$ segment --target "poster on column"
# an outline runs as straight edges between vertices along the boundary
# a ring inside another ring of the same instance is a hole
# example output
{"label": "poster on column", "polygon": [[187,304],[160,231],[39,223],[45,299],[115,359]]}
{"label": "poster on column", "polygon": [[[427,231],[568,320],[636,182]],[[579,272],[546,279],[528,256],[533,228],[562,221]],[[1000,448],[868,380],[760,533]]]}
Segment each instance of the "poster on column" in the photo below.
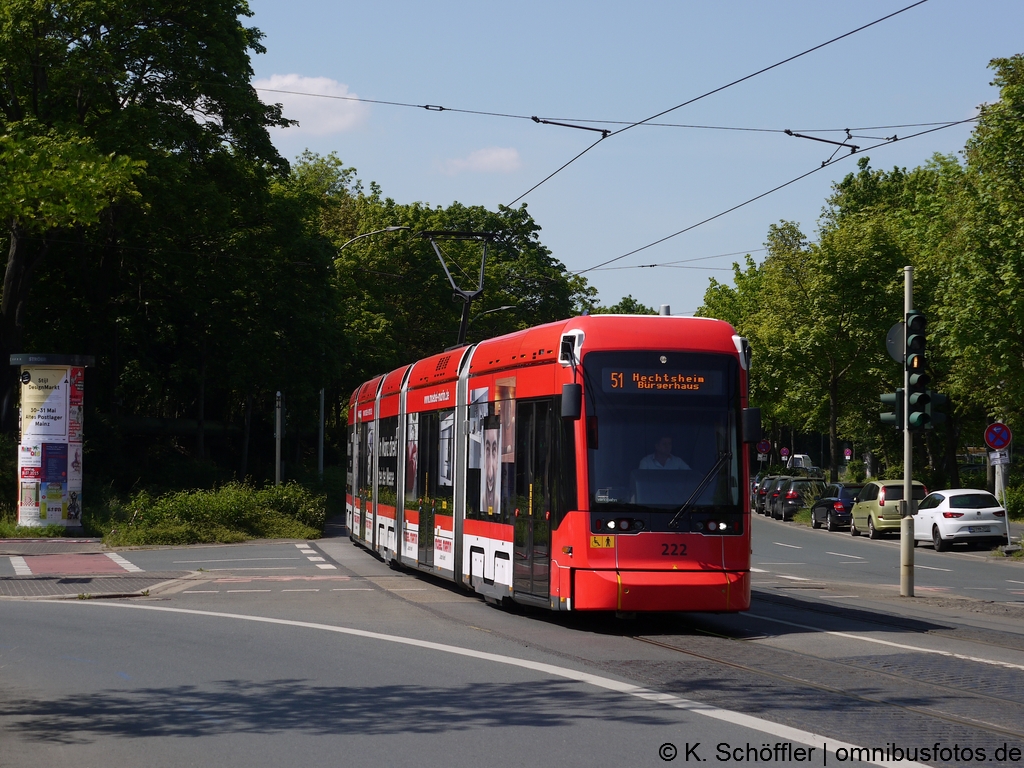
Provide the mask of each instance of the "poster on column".
{"label": "poster on column", "polygon": [[23,443],[19,446],[19,475],[22,480],[33,480],[38,481],[41,479],[42,463],[42,444],[36,440],[31,442]]}
{"label": "poster on column", "polygon": [[42,443],[40,510],[40,518],[49,521],[67,520],[68,482],[68,443]]}
{"label": "poster on column", "polygon": [[20,485],[19,512],[19,525],[31,525],[38,524],[40,519],[40,484],[38,480],[21,480]]}
{"label": "poster on column", "polygon": [[22,387],[22,439],[33,437],[56,439],[68,439],[68,413],[69,369],[61,368],[23,367],[23,376],[27,374]]}
{"label": "poster on column", "polygon": [[67,519],[67,484],[59,482],[44,482],[40,483],[40,499],[39,503],[40,519],[48,524],[59,524]]}
{"label": "poster on column", "polygon": [[68,426],[67,430],[68,442],[81,444],[83,440],[82,434],[84,407],[84,368],[69,368],[68,413]]}

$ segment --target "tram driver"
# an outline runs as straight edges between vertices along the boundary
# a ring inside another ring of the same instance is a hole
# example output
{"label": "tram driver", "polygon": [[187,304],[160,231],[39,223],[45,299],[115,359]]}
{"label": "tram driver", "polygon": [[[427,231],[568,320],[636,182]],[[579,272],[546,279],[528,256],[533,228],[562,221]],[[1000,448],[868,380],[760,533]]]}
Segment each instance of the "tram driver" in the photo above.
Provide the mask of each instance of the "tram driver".
{"label": "tram driver", "polygon": [[690,468],[683,459],[672,454],[672,437],[667,435],[659,438],[654,445],[654,453],[648,455],[641,459],[639,466],[639,470],[689,470]]}

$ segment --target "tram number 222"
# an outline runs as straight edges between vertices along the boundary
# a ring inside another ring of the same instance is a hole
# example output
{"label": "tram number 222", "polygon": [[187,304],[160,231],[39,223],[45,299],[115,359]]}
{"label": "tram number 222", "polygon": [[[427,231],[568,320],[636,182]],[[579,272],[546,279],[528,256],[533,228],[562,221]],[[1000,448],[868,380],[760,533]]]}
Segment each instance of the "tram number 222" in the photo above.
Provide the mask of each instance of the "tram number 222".
{"label": "tram number 222", "polygon": [[662,556],[685,556],[687,553],[687,548],[685,543],[676,543],[662,543]]}

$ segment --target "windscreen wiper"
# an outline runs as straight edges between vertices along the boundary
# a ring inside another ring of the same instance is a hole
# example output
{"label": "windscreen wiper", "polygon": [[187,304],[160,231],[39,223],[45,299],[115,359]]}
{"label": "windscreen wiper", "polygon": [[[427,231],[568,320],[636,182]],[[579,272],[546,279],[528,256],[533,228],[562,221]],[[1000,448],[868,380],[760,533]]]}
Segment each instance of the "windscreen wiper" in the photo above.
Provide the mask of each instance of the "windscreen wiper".
{"label": "windscreen wiper", "polygon": [[720,454],[719,458],[715,465],[711,468],[694,490],[686,501],[677,509],[673,517],[668,524],[668,528],[676,528],[679,524],[679,518],[691,508],[694,502],[706,488],[719,472],[727,461],[731,460],[731,453],[727,451]]}

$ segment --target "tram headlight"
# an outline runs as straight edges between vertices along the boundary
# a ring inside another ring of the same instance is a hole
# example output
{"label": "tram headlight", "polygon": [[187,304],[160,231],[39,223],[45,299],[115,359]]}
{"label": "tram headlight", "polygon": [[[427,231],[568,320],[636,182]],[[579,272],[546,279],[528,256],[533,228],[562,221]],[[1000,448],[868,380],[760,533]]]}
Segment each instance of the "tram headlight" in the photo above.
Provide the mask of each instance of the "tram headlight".
{"label": "tram headlight", "polygon": [[614,530],[616,527],[616,521],[614,520],[609,520],[607,524],[607,528]]}

